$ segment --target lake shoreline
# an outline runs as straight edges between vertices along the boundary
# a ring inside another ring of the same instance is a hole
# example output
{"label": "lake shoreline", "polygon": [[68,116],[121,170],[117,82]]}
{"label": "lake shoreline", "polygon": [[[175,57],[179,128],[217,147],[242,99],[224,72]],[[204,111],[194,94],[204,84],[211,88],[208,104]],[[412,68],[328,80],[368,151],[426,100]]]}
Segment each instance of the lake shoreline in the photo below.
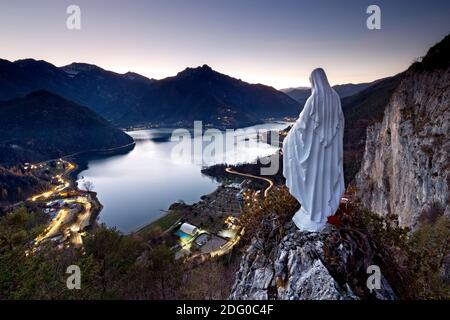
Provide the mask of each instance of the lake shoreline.
{"label": "lake shoreline", "polygon": [[[202,166],[195,162],[187,162],[172,156],[172,151],[179,143],[164,138],[171,133],[165,128],[149,130],[141,130],[129,133],[134,139],[137,145],[131,152],[116,156],[116,152],[111,158],[108,154],[96,154],[76,157],[75,161],[79,166],[78,170],[73,174],[73,179],[80,183],[87,181],[93,182],[100,201],[104,207],[100,215],[99,222],[104,223],[109,227],[115,227],[125,234],[135,233],[159,220],[166,218],[168,209],[175,203],[182,201],[189,204],[195,204],[203,197],[218,190],[222,184],[218,176],[203,173]],[[277,148],[267,144],[260,144],[256,147],[250,148],[244,144],[237,144],[237,149],[233,152],[228,153],[220,163],[228,163],[236,165],[245,165],[275,152]],[[250,128],[256,131],[249,139],[260,139],[261,131],[282,130],[290,124],[282,122],[272,122]],[[247,141],[246,135],[239,135],[239,141]],[[194,145],[194,140],[203,138],[192,137],[189,141]],[[206,138],[204,147],[209,142]]]}
{"label": "lake shoreline", "polygon": [[[273,182],[269,183],[269,187],[265,186],[259,182],[261,178],[255,176],[251,177],[244,173],[235,173],[227,171],[228,165],[222,163],[207,167],[201,170],[202,174],[212,177],[221,183],[215,190],[207,194],[201,195],[198,202],[191,204],[181,204],[178,202],[173,202],[169,207],[165,214],[156,220],[139,228],[131,233],[136,233],[149,232],[154,227],[162,225],[168,227],[162,231],[166,232],[169,230],[181,219],[183,219],[183,215],[179,211],[180,207],[182,207],[186,210],[190,210],[201,202],[203,198],[211,197],[211,195],[217,194],[221,189],[228,188],[234,183],[249,179],[252,181],[247,184],[255,189],[260,189],[269,190],[273,187]],[[237,168],[245,172],[252,171],[248,169],[253,169],[255,165],[254,163],[241,163],[230,167]],[[171,221],[170,226],[166,226],[168,221]],[[220,169],[212,169],[217,167]]]}
{"label": "lake shoreline", "polygon": [[[296,120],[289,117],[282,117],[284,118],[268,119],[262,119],[262,121],[256,121],[245,123],[238,127],[232,127],[224,125],[220,126],[208,124],[202,124],[202,127],[206,129],[217,129],[224,132],[227,130],[236,130],[244,128],[253,126],[266,124],[271,123],[283,123],[295,121]],[[190,131],[194,130],[194,125],[193,127],[190,121],[190,125],[180,126],[181,125],[175,126],[155,124],[141,125],[143,126],[122,128],[123,131],[127,132],[131,132],[144,130],[161,129],[168,129],[173,130],[182,128]]]}

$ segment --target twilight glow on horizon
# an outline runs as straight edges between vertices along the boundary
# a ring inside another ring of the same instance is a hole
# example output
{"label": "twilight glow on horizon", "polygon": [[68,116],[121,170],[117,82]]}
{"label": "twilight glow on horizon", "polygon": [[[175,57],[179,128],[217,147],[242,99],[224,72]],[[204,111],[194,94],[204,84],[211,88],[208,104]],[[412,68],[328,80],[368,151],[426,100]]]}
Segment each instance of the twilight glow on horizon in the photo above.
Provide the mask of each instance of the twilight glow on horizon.
{"label": "twilight glow on horizon", "polygon": [[[89,63],[120,73],[131,71],[156,79],[172,76],[185,68],[207,64],[218,71],[251,83],[263,83],[279,89],[288,87],[309,86],[308,78],[311,70],[319,66],[325,69],[332,84],[367,82],[393,75],[404,70],[417,58],[424,55],[429,47],[443,38],[450,30],[450,2],[409,0],[387,1],[346,0],[342,1],[246,0],[130,0],[70,0],[10,1],[0,0],[0,58],[12,61],[27,58],[42,59],[59,66],[75,62]],[[366,26],[366,7],[376,3],[381,9],[381,30],[369,30]],[[66,29],[67,8],[71,3],[81,7],[82,30]]]}

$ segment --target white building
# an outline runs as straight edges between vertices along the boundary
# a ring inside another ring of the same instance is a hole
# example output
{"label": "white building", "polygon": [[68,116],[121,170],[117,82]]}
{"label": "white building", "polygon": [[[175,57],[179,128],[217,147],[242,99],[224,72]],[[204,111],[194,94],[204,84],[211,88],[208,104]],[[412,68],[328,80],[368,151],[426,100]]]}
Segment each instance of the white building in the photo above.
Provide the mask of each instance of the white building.
{"label": "white building", "polygon": [[181,231],[189,235],[194,236],[199,232],[198,228],[195,226],[188,223],[183,223],[180,228]]}

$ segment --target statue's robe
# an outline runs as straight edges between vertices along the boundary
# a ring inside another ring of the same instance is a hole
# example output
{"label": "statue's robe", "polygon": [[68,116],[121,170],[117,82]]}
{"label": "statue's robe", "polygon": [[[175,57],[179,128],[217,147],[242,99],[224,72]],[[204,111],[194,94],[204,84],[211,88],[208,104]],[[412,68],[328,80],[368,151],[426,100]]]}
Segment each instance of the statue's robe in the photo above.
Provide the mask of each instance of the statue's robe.
{"label": "statue's robe", "polygon": [[313,71],[310,78],[312,92],[297,120],[289,132],[283,144],[283,173],[286,179],[286,184],[290,192],[301,204],[301,209],[294,215],[293,220],[299,229],[314,232],[322,231],[327,222],[327,217],[335,214],[345,189],[343,173],[343,141],[344,119],[339,96],[330,86],[323,70],[319,68]]}

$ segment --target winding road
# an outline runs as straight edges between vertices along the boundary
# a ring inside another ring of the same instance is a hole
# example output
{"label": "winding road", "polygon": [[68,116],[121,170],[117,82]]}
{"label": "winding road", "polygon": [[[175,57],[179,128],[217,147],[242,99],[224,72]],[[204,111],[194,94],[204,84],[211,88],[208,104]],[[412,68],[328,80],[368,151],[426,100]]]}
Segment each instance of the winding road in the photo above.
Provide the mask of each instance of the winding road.
{"label": "winding road", "polygon": [[39,235],[35,240],[36,247],[45,240],[61,235],[65,238],[70,238],[72,244],[76,246],[81,246],[82,244],[81,232],[90,225],[90,221],[92,210],[91,198],[87,195],[81,194],[71,198],[61,197],[60,192],[70,187],[71,183],[67,176],[77,167],[74,164],[65,160],[59,160],[66,163],[67,168],[62,174],[55,176],[60,184],[57,186],[46,192],[36,195],[29,199],[34,202],[39,201],[45,201],[50,198],[63,200],[64,205],[73,204],[79,205],[82,209],[78,212],[68,208],[61,208],[56,216],[49,224],[42,234]]}
{"label": "winding road", "polygon": [[229,167],[225,169],[226,172],[232,174],[248,177],[250,178],[262,180],[267,182],[270,185],[265,189],[264,193],[264,197],[266,197],[273,186],[274,184],[272,180],[263,177],[250,174],[242,173],[235,171]]}
{"label": "winding road", "polygon": [[42,200],[41,198],[47,199],[53,196],[66,189],[70,186],[70,182],[67,178],[67,180],[63,179],[71,173],[76,167],[75,165],[69,162],[64,160],[59,160],[64,162],[67,164],[67,168],[64,173],[61,174],[56,176],[60,185],[50,190],[34,196],[27,200],[35,201]]}

